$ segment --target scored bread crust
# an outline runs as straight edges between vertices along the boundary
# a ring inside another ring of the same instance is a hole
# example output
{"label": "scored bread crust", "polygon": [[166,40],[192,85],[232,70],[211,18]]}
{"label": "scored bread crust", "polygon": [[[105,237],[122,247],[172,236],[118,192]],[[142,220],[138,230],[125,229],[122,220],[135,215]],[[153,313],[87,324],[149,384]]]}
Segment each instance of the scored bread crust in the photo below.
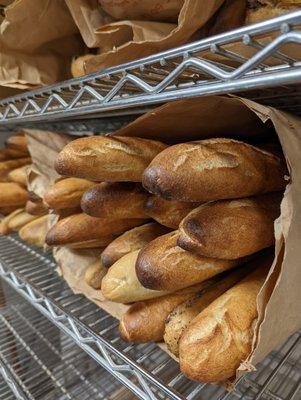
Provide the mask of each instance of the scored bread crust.
{"label": "scored bread crust", "polygon": [[137,276],[141,284],[149,289],[158,290],[176,290],[184,288],[206,280],[241,263],[241,260],[226,260],[201,257],[184,250],[177,245],[179,231],[175,231],[159,237],[153,240],[140,251],[138,257],[136,264],[136,270]]}
{"label": "scored bread crust", "polygon": [[166,200],[159,196],[154,195],[149,197],[144,205],[144,208],[146,215],[152,218],[162,225],[174,229],[178,229],[179,225],[182,220],[189,212],[195,208],[200,205],[200,203],[188,202],[183,202],[174,200]]}
{"label": "scored bread crust", "polygon": [[238,283],[214,301],[191,321],[188,327],[183,333],[179,342],[179,358],[181,371],[190,379],[211,383],[224,381],[232,377],[239,366],[247,357],[251,350],[254,331],[257,320],[257,308],[256,301],[258,293],[264,282],[268,269],[272,262],[272,258],[268,257],[258,262],[258,269],[247,277]]}
{"label": "scored bread crust", "polygon": [[55,167],[58,173],[64,176],[71,176],[88,179],[94,181],[100,181],[117,182],[126,181],[141,182],[142,173],[151,161],[156,155],[168,146],[158,141],[144,139],[133,137],[101,136],[94,136],[77,139],[67,144],[59,154],[56,160]]}
{"label": "scored bread crust", "polygon": [[[93,240],[101,241],[105,237],[111,235],[120,233],[135,226],[141,225],[146,220],[142,219],[134,219],[114,220],[91,217],[83,213],[72,215],[58,221],[48,232],[46,238],[46,243],[50,246],[73,245],[79,244],[83,245],[86,241],[88,243]],[[107,241],[101,245],[108,245]]]}
{"label": "scored bread crust", "polygon": [[284,176],[286,172],[286,166],[282,159],[272,154],[245,143],[229,139],[210,139],[174,145],[166,149],[156,156],[144,172],[142,182],[144,187],[150,192],[158,195],[166,199],[184,201],[204,202],[225,199],[245,197],[284,189],[285,185]]}
{"label": "scored bread crust", "polygon": [[81,201],[81,209],[87,214],[91,216],[116,219],[133,218],[148,218],[144,211],[143,206],[147,198],[147,193],[140,184],[132,182],[115,182],[113,183],[103,182],[92,187],[83,194]]}
{"label": "scored bread crust", "polygon": [[201,256],[226,259],[231,260],[246,256],[268,247],[272,246],[275,240],[274,233],[274,221],[280,214],[280,202],[282,197],[282,193],[272,193],[264,195],[236,200],[226,200],[214,202],[202,205],[195,209],[184,218],[179,227],[179,232],[178,245],[182,248]]}
{"label": "scored bread crust", "polygon": [[59,181],[48,187],[45,193],[44,198],[44,202],[51,208],[57,210],[62,209],[79,207],[80,205],[81,198],[85,191],[94,185],[94,183],[85,179],[73,178],[67,178]]}
{"label": "scored bread crust", "polygon": [[161,235],[167,233],[168,229],[154,222],[151,222],[129,230],[119,236],[108,245],[104,250],[101,255],[101,259],[104,266],[108,268],[112,265],[119,259],[125,255],[133,251],[141,249],[143,247],[152,240]]}

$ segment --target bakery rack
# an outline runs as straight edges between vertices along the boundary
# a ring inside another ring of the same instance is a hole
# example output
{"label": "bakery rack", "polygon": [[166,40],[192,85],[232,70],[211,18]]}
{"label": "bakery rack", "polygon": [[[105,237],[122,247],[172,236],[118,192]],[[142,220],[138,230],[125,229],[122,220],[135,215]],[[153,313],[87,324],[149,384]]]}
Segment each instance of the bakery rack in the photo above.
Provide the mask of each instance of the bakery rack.
{"label": "bakery rack", "polygon": [[[132,345],[123,341],[118,334],[118,321],[81,295],[75,295],[55,270],[56,265],[50,253],[44,253],[23,243],[15,234],[7,237],[0,237],[0,277],[39,312],[35,317],[42,324],[37,326],[28,313],[29,324],[20,324],[25,312],[20,305],[9,305],[9,311],[0,309],[0,325],[12,332],[23,353],[35,363],[39,357],[39,366],[56,397],[40,397],[53,399],[83,398],[89,392],[89,398],[120,399],[134,398],[118,389],[115,395],[104,393],[104,389],[111,387],[113,391],[116,384],[112,377],[118,380],[138,398],[145,400],[238,400],[299,400],[301,396],[301,333],[296,333],[276,351],[272,352],[257,368],[254,372],[241,379],[234,392],[230,393],[219,387],[190,381],[181,374],[177,363],[155,344]],[[245,27],[125,64],[50,86],[34,90],[0,101],[0,131],[11,131],[23,127],[65,132],[75,135],[91,134],[112,132],[135,119],[140,114],[168,101],[209,95],[236,94],[301,116],[301,10],[272,20]],[[28,394],[42,386],[39,376],[29,375],[29,382],[22,380],[16,370],[14,360],[1,357],[0,372],[0,400],[3,391],[5,400],[11,398],[28,398]],[[69,351],[56,353],[58,363],[54,373],[52,359],[31,353],[31,345],[25,341],[26,334],[25,328],[39,333],[38,339],[46,345],[48,354],[50,345],[66,346],[81,362],[72,363],[74,368],[66,373],[65,366]],[[73,384],[62,394],[61,380],[62,372]],[[99,366],[107,371],[103,385]],[[45,337],[48,327],[50,332],[56,332],[53,338]],[[81,369],[82,364],[90,368]],[[2,332],[0,328],[0,345]]]}
{"label": "bakery rack", "polygon": [[178,364],[163,351],[153,343],[141,345],[133,345],[123,341],[118,332],[118,321],[81,295],[75,295],[60,276],[55,272],[56,265],[50,254],[45,254],[25,244],[15,234],[7,237],[0,237],[0,277],[45,316],[101,366],[109,372],[135,394],[138,398],[146,400],[164,399],[184,400],[235,400],[239,399],[298,400],[301,395],[301,332],[295,334],[279,349],[268,356],[258,367],[257,372],[251,373],[241,380],[234,392],[230,393],[217,386],[197,383],[188,380],[179,370]]}
{"label": "bakery rack", "polygon": [[[75,119],[82,118],[119,117],[143,113],[158,105],[168,101],[207,95],[233,93],[297,114],[301,114],[301,10],[290,14],[215,36],[141,59],[78,78],[50,86],[37,89],[0,101],[0,126],[7,128],[21,124],[29,126],[38,122],[46,124],[50,122],[69,119],[75,125]],[[98,132],[102,127],[98,125]]]}
{"label": "bakery rack", "polygon": [[66,400],[73,399],[83,400],[98,399],[103,400],[114,399],[125,399],[117,394],[123,394],[127,399],[130,392],[123,388],[107,371],[101,371],[97,363],[75,345],[72,339],[59,331],[52,323],[30,305],[24,302],[20,296],[13,292],[13,299],[10,299],[9,304],[0,310],[0,375],[2,379],[0,386],[0,399],[6,399],[10,397],[1,397],[2,385],[4,393],[11,393],[19,400],[33,400],[41,398],[47,398],[47,400]]}

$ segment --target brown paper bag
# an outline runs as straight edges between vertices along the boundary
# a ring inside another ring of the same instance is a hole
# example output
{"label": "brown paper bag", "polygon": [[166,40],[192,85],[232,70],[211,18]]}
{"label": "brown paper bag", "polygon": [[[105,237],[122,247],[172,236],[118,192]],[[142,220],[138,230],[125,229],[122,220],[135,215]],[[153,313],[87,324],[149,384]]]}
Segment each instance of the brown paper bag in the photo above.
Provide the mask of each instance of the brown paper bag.
{"label": "brown paper bag", "polygon": [[38,0],[20,0],[12,2],[5,10],[5,17],[0,24],[0,61],[1,65],[0,74],[0,86],[22,89],[51,84],[70,77],[70,66],[72,57],[83,51],[83,44],[75,24],[64,2],[60,0]]}
{"label": "brown paper bag", "polygon": [[87,73],[94,72],[100,69],[136,59],[186,43],[201,27],[202,30],[195,38],[210,34],[210,28],[214,33],[233,28],[242,24],[244,19],[245,5],[245,0],[235,0],[231,2],[227,0],[208,0],[205,8],[203,3],[196,0],[185,0],[178,19],[178,24],[148,21],[125,21],[113,22],[108,20],[96,0],[74,2],[70,0],[66,0],[71,13],[79,28],[87,46],[100,48],[100,54],[86,61],[85,65]]}

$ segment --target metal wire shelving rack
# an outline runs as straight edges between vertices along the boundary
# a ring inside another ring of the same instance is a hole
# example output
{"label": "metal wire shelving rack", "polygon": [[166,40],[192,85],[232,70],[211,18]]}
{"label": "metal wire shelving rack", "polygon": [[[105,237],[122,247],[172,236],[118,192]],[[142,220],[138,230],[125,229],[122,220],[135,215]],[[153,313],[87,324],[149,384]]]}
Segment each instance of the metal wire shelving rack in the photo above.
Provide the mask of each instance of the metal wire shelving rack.
{"label": "metal wire shelving rack", "polygon": [[[123,394],[126,399],[130,392],[124,388],[106,371],[100,371],[98,364],[85,353],[76,346],[71,338],[64,334],[41,314],[14,292],[14,300],[10,300],[8,305],[1,309],[0,314],[0,374],[7,385],[6,390],[10,389],[15,398],[22,400],[44,398],[50,400],[89,399],[111,399],[118,393]],[[116,400],[124,398],[115,396]]]}
{"label": "metal wire shelving rack", "polygon": [[[121,119],[124,115],[133,115],[147,111],[160,104],[173,100],[216,94],[237,93],[242,96],[301,115],[301,10],[290,14],[215,36],[141,59],[78,78],[28,92],[0,101],[0,124],[2,128],[14,127],[19,124],[30,126],[36,123],[48,124],[54,121],[70,120],[76,131],[76,119],[83,118],[89,123],[88,117],[117,117]],[[105,121],[97,130],[105,129]],[[91,129],[94,133],[97,128],[93,125]],[[110,118],[108,124],[113,123]]]}
{"label": "metal wire shelving rack", "polygon": [[81,295],[74,295],[63,280],[55,271],[55,264],[50,255],[46,255],[22,242],[16,236],[0,237],[0,276],[39,311],[58,327],[97,362],[134,393],[138,398],[150,400],[158,399],[191,400],[196,400],[201,398],[205,400],[233,400],[240,399],[297,400],[301,394],[301,366],[300,362],[301,346],[301,334],[297,333],[290,338],[288,342],[279,349],[271,354],[258,366],[258,370],[241,380],[234,392],[229,393],[217,386],[196,383],[188,380],[179,370],[178,364],[153,343],[142,345],[133,345],[122,341],[118,333],[118,321]]}
{"label": "metal wire shelving rack", "polygon": [[[131,121],[141,114],[169,101],[208,95],[234,94],[299,115],[301,115],[301,10],[297,12],[233,31],[86,76],[28,92],[0,101],[0,130],[13,131],[21,127],[36,128],[70,133],[75,135],[107,133],[114,131]],[[86,353],[85,357],[96,365],[101,366],[139,398],[145,400],[238,400],[298,400],[301,396],[301,333],[296,333],[279,349],[270,354],[258,367],[257,371],[240,380],[234,392],[228,393],[222,388],[190,381],[181,374],[177,363],[153,343],[142,345],[131,345],[122,341],[117,331],[118,321],[81,295],[74,295],[62,278],[57,275],[55,263],[50,254],[45,254],[27,245],[14,236],[0,237],[0,277],[54,324],[53,329],[59,328],[68,344],[75,343]],[[10,385],[8,389],[0,379],[0,398],[3,390],[22,400],[26,387],[6,364],[1,363],[0,371]],[[5,314],[0,314],[0,325],[5,322]],[[50,377],[54,390],[61,390]],[[14,321],[6,320],[11,328]],[[78,393],[72,393],[73,399]],[[92,378],[92,385],[97,381]]]}

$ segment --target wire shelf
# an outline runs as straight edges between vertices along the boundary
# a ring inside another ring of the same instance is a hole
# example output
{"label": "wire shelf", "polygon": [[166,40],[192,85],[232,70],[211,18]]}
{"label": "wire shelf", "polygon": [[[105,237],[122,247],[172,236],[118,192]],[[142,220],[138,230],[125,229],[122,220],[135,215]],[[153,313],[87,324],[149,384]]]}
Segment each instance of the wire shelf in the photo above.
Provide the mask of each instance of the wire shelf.
{"label": "wire shelf", "polygon": [[2,100],[0,104],[0,125],[41,122],[46,122],[63,119],[112,116],[145,112],[155,105],[174,100],[214,94],[234,93],[301,115],[301,10],[296,12],[209,38],[125,64],[82,77],[32,91]]}
{"label": "wire shelf", "polygon": [[[9,303],[0,313],[0,373],[6,381],[11,391],[17,399],[26,400],[46,399],[51,400],[71,400],[110,399],[116,393],[121,392],[122,386],[106,371],[100,370],[98,364],[85,353],[76,346],[71,338],[61,333],[59,329],[48,321],[42,314],[38,313],[18,296],[20,298],[18,302]],[[127,396],[130,392],[123,388],[123,395]],[[123,399],[123,397],[116,397],[116,399]]]}
{"label": "wire shelf", "polygon": [[301,365],[300,361],[301,347],[301,333],[296,333],[276,352],[271,353],[258,367],[257,371],[249,374],[240,381],[234,392],[228,393],[223,389],[213,385],[201,384],[190,381],[180,373],[178,364],[153,343],[134,345],[124,342],[118,334],[118,321],[81,295],[74,295],[63,280],[55,271],[55,263],[49,254],[45,254],[21,242],[17,236],[0,237],[0,276],[66,334],[70,337],[98,363],[106,369],[119,380],[139,398],[144,400],[167,399],[181,400],[185,399],[190,400],[235,400],[239,399],[252,400],[258,399],[273,400],[298,400],[301,395]]}

